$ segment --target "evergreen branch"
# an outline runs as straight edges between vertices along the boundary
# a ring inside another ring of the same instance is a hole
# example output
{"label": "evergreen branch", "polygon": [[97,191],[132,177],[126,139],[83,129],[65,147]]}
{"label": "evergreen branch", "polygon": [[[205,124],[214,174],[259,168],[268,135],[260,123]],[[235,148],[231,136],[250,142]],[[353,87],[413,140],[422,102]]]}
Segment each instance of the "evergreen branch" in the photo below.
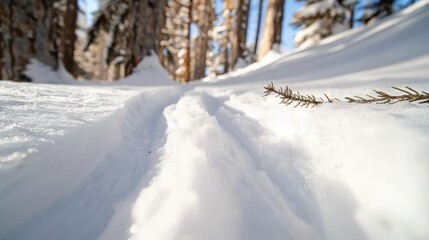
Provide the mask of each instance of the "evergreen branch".
{"label": "evergreen branch", "polygon": [[[412,102],[416,102],[420,104],[429,104],[429,93],[424,91],[419,92],[405,85],[405,89],[396,87],[392,87],[392,88],[404,94],[400,95],[392,95],[382,91],[377,90],[373,90],[376,94],[376,96],[368,95],[364,97],[357,96],[351,97],[345,97],[346,103],[367,103],[388,104],[392,104],[404,101]],[[294,93],[287,85],[283,90],[283,88],[277,89],[271,81],[265,88],[264,97],[274,93],[277,98],[278,96],[281,100],[280,104],[284,104],[288,106],[293,103],[296,103],[295,107],[301,106],[306,108],[310,106],[313,107],[320,104],[325,103],[334,103],[334,101],[341,102],[338,98],[331,98],[324,94],[326,100],[321,97],[316,98],[314,95],[303,95],[298,92]]]}
{"label": "evergreen branch", "polygon": [[426,91],[419,92],[407,86],[405,86],[406,89],[395,87],[391,87],[394,89],[403,93],[402,95],[392,95],[382,91],[374,90],[377,95],[374,97],[370,95],[367,95],[367,98],[356,96],[354,98],[350,97],[346,97],[347,102],[352,103],[373,103],[384,104],[388,103],[391,104],[404,101],[413,102],[417,102],[421,104],[425,103],[429,103],[429,95]]}
{"label": "evergreen branch", "polygon": [[[277,90],[272,82],[271,83],[267,85],[267,86],[263,88],[265,89],[264,96],[267,96],[273,93],[276,94],[276,97],[279,97],[281,100],[280,104],[284,104],[288,106],[289,105],[293,103],[297,103],[294,107],[302,106],[300,107],[307,107],[311,106],[312,108],[319,104],[324,103],[324,100],[321,98],[316,99],[316,97],[312,95],[302,95],[298,92],[294,93],[291,89],[286,86],[285,89],[281,88]],[[325,96],[328,100],[328,102],[333,102],[332,98],[331,100],[325,93]]]}

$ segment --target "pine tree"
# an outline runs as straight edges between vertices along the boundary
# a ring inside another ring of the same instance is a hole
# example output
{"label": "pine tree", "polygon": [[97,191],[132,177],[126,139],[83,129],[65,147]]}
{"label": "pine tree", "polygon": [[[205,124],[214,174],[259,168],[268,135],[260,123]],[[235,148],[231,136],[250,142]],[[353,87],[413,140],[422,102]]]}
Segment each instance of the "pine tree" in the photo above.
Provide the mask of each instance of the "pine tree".
{"label": "pine tree", "polygon": [[359,20],[365,24],[369,24],[376,21],[376,20],[381,19],[392,14],[394,11],[394,6],[395,0],[377,0],[379,1],[371,2],[365,5],[365,10],[364,15]]}
{"label": "pine tree", "polygon": [[308,0],[306,6],[296,13],[294,15],[292,23],[297,26],[302,27],[302,31],[298,32],[295,38],[295,42],[297,46],[305,47],[313,45],[317,43],[321,40],[331,35],[342,31],[347,28],[346,17],[348,10],[336,0]]}

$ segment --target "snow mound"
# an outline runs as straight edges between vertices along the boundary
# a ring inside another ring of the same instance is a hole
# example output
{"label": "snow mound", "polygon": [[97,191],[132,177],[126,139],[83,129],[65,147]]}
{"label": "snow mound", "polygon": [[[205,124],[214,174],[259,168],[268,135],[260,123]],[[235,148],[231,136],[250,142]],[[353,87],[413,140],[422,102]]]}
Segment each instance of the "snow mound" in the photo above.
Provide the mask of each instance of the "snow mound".
{"label": "snow mound", "polygon": [[32,59],[26,67],[24,74],[31,79],[33,83],[60,84],[68,84],[70,85],[77,84],[77,82],[73,76],[66,70],[62,64],[60,64],[59,69],[55,71],[50,67],[42,63],[36,59]]}
{"label": "snow mound", "polygon": [[172,85],[175,83],[170,78],[167,72],[161,65],[158,58],[154,53],[150,56],[146,56],[133,71],[131,75],[113,82],[92,81],[84,80],[77,81],[62,65],[56,71],[35,59],[30,60],[32,61],[27,65],[25,73],[34,83],[61,84],[72,85],[92,85],[97,86],[101,85],[106,86],[147,86]]}
{"label": "snow mound", "polygon": [[141,86],[149,86],[166,85],[170,85],[174,84],[174,81],[170,79],[170,77],[166,70],[163,67],[159,61],[158,57],[154,53],[150,56],[146,56],[140,64],[134,69],[133,74],[125,78],[113,83],[118,85]]}

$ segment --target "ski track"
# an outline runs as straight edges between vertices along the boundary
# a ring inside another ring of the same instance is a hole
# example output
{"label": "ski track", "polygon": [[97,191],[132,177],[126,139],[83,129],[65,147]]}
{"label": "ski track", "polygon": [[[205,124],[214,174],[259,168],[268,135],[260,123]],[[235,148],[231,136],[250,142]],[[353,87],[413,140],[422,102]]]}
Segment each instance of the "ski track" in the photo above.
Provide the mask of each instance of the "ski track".
{"label": "ski track", "polygon": [[[52,150],[52,146],[39,149],[42,156],[64,156],[62,169],[45,169],[42,177],[36,175],[52,163],[35,155],[24,161],[41,162],[37,164],[24,165],[24,171],[13,189],[1,189],[2,193],[15,192],[14,198],[3,200],[0,211],[4,216],[12,216],[11,220],[1,225],[9,231],[0,231],[0,239],[207,239],[247,239],[252,240],[263,239],[268,236],[272,239],[369,239],[356,219],[356,200],[348,188],[339,181],[330,181],[325,175],[316,173],[314,158],[329,158],[332,154],[319,147],[321,133],[314,130],[324,128],[324,124],[305,130],[311,111],[290,115],[279,109],[270,110],[281,115],[264,119],[262,111],[266,111],[269,104],[256,93],[237,89],[183,86],[156,89],[143,88],[141,93],[126,102],[124,108],[118,110],[103,122],[76,129],[56,143],[61,148]],[[98,135],[103,140],[96,144],[91,144],[91,135]],[[82,143],[67,143],[77,135],[81,137]],[[405,114],[393,111],[392,117],[401,119]],[[333,139],[331,144],[340,144],[343,139]],[[29,184],[38,191],[26,192]],[[66,175],[65,169],[72,171],[73,179]],[[325,163],[328,174],[334,174]],[[344,231],[338,231],[338,225],[343,225]],[[314,155],[305,155],[311,150]],[[28,179],[39,179],[33,182]],[[21,209],[20,213],[12,212]]]}
{"label": "ski track", "polygon": [[[258,239],[269,234],[275,239],[284,239],[284,228],[292,228],[282,221],[279,213],[286,207],[280,202],[270,202],[266,195],[276,195],[275,190],[266,174],[259,170],[254,168],[254,164],[249,164],[253,159],[230,132],[222,128],[214,111],[213,98],[203,93],[190,91],[181,98],[177,104],[169,107],[165,111],[168,128],[166,134],[166,144],[162,151],[160,162],[161,170],[158,176],[153,180],[153,184],[142,192],[136,204],[136,224],[134,238],[139,239],[146,236],[150,239]],[[243,210],[249,207],[254,207],[255,211],[249,212]],[[246,196],[237,198],[236,191],[242,192],[237,196]],[[171,219],[166,219],[170,214],[175,217]],[[210,219],[201,220],[210,215]],[[268,213],[274,213],[273,217]]]}
{"label": "ski track", "polygon": [[[247,234],[241,239],[261,239],[268,235],[273,235],[273,239],[292,238],[309,238],[316,239],[323,238],[323,232],[318,231],[319,229],[311,229],[310,225],[319,225],[313,221],[315,217],[310,214],[319,212],[313,207],[312,194],[306,186],[304,177],[298,168],[294,163],[298,155],[292,145],[284,141],[278,141],[273,134],[257,121],[246,116],[242,111],[227,106],[224,101],[220,101],[215,97],[203,93],[205,102],[209,102],[208,106],[216,105],[220,107],[210,113],[215,117],[223,134],[231,138],[232,145],[244,155],[244,159],[237,159],[233,161],[241,161],[245,165],[246,173],[250,173],[247,180],[252,179],[258,179],[258,181],[249,186],[249,190],[256,191],[247,199],[239,199],[242,217],[241,221],[246,228],[243,232]],[[250,213],[246,203],[250,201],[255,205]],[[300,222],[302,226],[296,226],[294,222]],[[246,129],[254,129],[250,134]],[[279,219],[272,218],[278,214]],[[297,209],[292,206],[303,206]]]}
{"label": "ski track", "polygon": [[[300,133],[288,132],[288,136],[277,133],[279,125],[288,130],[287,122],[280,117],[270,124],[257,117],[252,117],[253,112],[263,110],[257,102],[249,102],[247,96],[237,101],[237,95],[233,94],[230,98],[225,100],[216,113],[217,119],[230,135],[235,137],[238,143],[252,158],[254,167],[268,179],[269,185],[263,186],[263,190],[273,185],[280,195],[279,199],[286,210],[278,210],[286,218],[281,220],[287,224],[279,229],[278,239],[284,237],[294,239],[367,239],[359,224],[353,219],[357,207],[348,189],[339,183],[329,182],[325,179],[318,177],[316,186],[309,176],[314,177],[314,172],[311,168],[311,156],[302,154],[309,151],[306,146],[301,144],[301,139],[317,139],[316,134]],[[341,209],[332,223],[325,219],[325,210],[330,207]],[[320,184],[325,188],[334,188],[340,194],[333,194],[329,192],[323,192],[325,200],[320,198],[320,190]],[[291,222],[301,221],[310,229],[291,227]],[[339,223],[348,228],[346,232],[337,231]],[[305,234],[309,232],[314,233],[307,235],[292,235],[297,232]],[[300,128],[304,127],[298,123],[293,127]],[[262,239],[262,235],[253,239]],[[268,197],[274,200],[275,197]],[[312,146],[313,151],[316,146]],[[253,129],[253,131],[246,130]]]}
{"label": "ski track", "polygon": [[[190,89],[181,97],[177,104],[167,107],[163,114],[167,120],[166,141],[165,145],[160,151],[159,167],[161,172],[152,179],[152,184],[142,191],[135,204],[133,231],[130,239],[140,239],[144,237],[152,239],[262,239],[268,235],[272,239],[327,239],[323,222],[322,210],[318,207],[318,200],[308,185],[305,174],[305,167],[295,163],[307,156],[300,156],[298,146],[283,139],[243,112],[227,105],[228,98],[212,96],[207,91]],[[347,210],[339,213],[338,219],[345,220],[352,226],[348,231],[354,233],[352,239],[365,239],[364,235],[358,224],[352,220],[355,207],[346,197],[336,196],[335,204],[343,202],[342,206]],[[250,136],[246,129],[253,129]],[[347,236],[336,236],[340,239]]]}
{"label": "ski track", "polygon": [[[91,134],[98,134],[102,137],[110,138],[109,134],[99,134],[103,131],[111,132],[112,128],[119,127],[120,135],[117,143],[104,150],[106,154],[90,171],[88,175],[82,175],[77,184],[65,191],[54,199],[44,198],[45,204],[40,205],[41,209],[32,209],[28,212],[33,215],[24,215],[17,221],[22,221],[11,231],[1,231],[0,239],[98,239],[103,232],[111,219],[117,211],[126,211],[121,203],[125,201],[131,201],[139,188],[149,183],[150,177],[155,171],[156,158],[153,153],[155,148],[162,144],[162,135],[159,135],[159,131],[163,132],[166,122],[162,118],[162,109],[174,102],[179,98],[182,90],[177,88],[155,92],[144,92],[130,100],[126,104],[125,116],[119,124],[114,126],[104,125]],[[130,215],[127,219],[122,219],[121,226],[115,227],[124,230],[115,232],[116,236],[109,236],[109,239],[126,239],[128,227],[126,221],[131,222]],[[26,196],[16,202],[9,202],[13,210],[31,207],[31,197]],[[46,186],[37,183],[32,185],[35,189],[52,188],[61,189],[63,186],[60,179],[57,183],[52,182],[47,183],[42,181]],[[91,158],[95,155],[85,156],[85,152],[81,152],[74,158]],[[96,151],[100,148],[106,147],[94,143],[92,151]],[[95,159],[80,159],[79,162],[91,162]],[[23,182],[28,181],[29,175],[22,178]],[[51,150],[41,148],[40,153]],[[13,216],[13,213],[7,213],[7,208],[5,215]],[[63,154],[69,154],[70,148]],[[53,151],[55,156],[57,152]],[[157,128],[153,128],[156,124]]]}
{"label": "ski track", "polygon": [[[153,91],[146,91],[126,102],[122,120],[112,127],[119,127],[120,139],[109,147],[87,174],[82,174],[73,186],[68,187],[52,199],[46,198],[40,209],[30,211],[31,215],[25,215],[14,230],[0,233],[3,239],[117,239],[140,239],[144,237],[150,239],[261,239],[268,235],[273,239],[324,239],[324,230],[314,194],[307,187],[303,170],[294,163],[299,156],[295,145],[282,140],[255,119],[250,118],[244,112],[226,104],[230,99],[228,90],[220,90],[222,97],[210,95],[210,91],[185,86]],[[29,204],[28,200],[23,200],[13,207],[18,210],[24,204]],[[59,189],[64,185],[50,182],[47,186]],[[85,157],[85,152],[74,156],[74,158]],[[255,129],[249,136],[248,128]],[[71,150],[66,148],[65,155]],[[102,127],[93,132],[102,131]],[[203,221],[206,215],[211,217]],[[35,188],[42,187],[36,184]]]}

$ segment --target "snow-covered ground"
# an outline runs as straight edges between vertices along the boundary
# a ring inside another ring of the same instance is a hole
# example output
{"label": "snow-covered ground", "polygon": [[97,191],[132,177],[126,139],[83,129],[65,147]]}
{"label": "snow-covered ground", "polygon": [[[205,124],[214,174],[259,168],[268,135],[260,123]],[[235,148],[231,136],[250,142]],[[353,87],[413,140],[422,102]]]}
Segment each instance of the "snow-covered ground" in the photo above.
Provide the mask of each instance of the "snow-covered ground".
{"label": "snow-covered ground", "polygon": [[[429,1],[422,1],[383,22],[327,39],[319,46],[289,54],[256,66],[251,66],[226,78],[184,85],[168,84],[161,69],[151,60],[140,66],[141,70],[125,81],[112,85],[84,86],[0,83],[0,239],[223,239],[429,239],[429,109],[427,105],[400,103],[393,105],[364,105],[341,103],[321,105],[311,109],[287,107],[278,104],[279,98],[262,97],[263,87],[271,81],[279,87],[286,85],[301,92],[319,95],[323,93],[336,97],[371,94],[372,89],[391,91],[390,86],[406,86],[429,91],[429,31],[425,30],[429,21]],[[35,63],[30,71],[43,81],[43,76],[50,82],[63,82],[64,73],[50,73]],[[145,86],[136,87],[140,77]]]}

